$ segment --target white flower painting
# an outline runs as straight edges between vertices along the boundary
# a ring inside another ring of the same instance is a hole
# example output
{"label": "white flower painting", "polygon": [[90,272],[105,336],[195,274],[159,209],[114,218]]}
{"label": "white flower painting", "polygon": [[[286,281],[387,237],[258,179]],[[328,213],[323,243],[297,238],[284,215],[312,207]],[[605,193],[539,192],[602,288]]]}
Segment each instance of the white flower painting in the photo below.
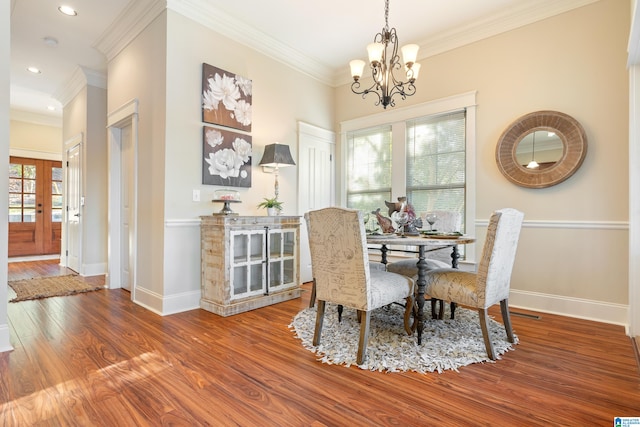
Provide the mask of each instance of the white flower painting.
{"label": "white flower painting", "polygon": [[235,187],[251,187],[251,163],[252,149],[251,136],[225,130],[203,126],[203,160],[202,165],[203,185],[221,185]]}
{"label": "white flower painting", "polygon": [[252,81],[203,62],[202,97],[202,106],[203,122],[215,124],[251,132],[252,118]]}

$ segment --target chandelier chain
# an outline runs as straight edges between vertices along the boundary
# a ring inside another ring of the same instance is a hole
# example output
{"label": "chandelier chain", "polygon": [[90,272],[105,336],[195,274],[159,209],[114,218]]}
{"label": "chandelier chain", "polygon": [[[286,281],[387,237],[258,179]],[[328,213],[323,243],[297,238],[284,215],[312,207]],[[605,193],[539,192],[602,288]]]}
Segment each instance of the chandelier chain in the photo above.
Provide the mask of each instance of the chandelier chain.
{"label": "chandelier chain", "polygon": [[389,14],[389,0],[385,0],[385,31],[388,32],[389,30],[388,18]]}

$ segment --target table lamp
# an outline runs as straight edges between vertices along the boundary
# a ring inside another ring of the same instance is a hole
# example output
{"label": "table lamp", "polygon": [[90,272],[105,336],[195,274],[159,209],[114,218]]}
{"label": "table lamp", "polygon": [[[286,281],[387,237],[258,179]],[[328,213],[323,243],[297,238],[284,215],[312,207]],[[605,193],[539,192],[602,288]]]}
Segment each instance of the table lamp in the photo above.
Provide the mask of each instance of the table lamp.
{"label": "table lamp", "polygon": [[275,178],[275,199],[277,199],[279,194],[278,174],[280,167],[291,166],[296,165],[291,155],[288,145],[281,144],[277,143],[271,144],[266,146],[263,156],[259,164],[259,166],[270,168],[274,168]]}

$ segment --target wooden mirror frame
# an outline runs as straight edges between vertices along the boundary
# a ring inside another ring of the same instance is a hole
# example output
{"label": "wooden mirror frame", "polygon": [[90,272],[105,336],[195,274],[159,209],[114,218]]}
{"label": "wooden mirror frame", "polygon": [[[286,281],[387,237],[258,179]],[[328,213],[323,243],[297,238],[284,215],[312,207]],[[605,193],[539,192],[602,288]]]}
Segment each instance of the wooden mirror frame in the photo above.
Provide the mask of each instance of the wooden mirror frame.
{"label": "wooden mirror frame", "polygon": [[[581,165],[586,155],[587,149],[587,138],[584,130],[578,121],[566,114],[554,111],[538,111],[522,116],[512,123],[502,134],[498,141],[495,155],[498,168],[508,180],[517,185],[530,188],[545,188],[561,183],[574,174]],[[563,144],[563,153],[561,158],[551,167],[541,170],[528,169],[517,162],[515,153],[519,142],[530,133],[538,130],[555,132]]]}

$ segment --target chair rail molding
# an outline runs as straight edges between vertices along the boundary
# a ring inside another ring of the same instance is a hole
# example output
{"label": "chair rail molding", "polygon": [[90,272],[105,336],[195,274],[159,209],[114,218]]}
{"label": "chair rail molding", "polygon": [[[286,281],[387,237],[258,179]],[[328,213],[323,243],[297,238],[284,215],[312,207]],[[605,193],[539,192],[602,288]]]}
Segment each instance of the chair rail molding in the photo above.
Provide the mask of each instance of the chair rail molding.
{"label": "chair rail molding", "polygon": [[[525,220],[523,223],[523,228],[535,228],[558,229],[585,229],[618,230],[629,230],[629,221],[575,221],[553,220]],[[488,227],[488,219],[483,219],[481,220],[476,220],[475,225],[477,227]]]}

